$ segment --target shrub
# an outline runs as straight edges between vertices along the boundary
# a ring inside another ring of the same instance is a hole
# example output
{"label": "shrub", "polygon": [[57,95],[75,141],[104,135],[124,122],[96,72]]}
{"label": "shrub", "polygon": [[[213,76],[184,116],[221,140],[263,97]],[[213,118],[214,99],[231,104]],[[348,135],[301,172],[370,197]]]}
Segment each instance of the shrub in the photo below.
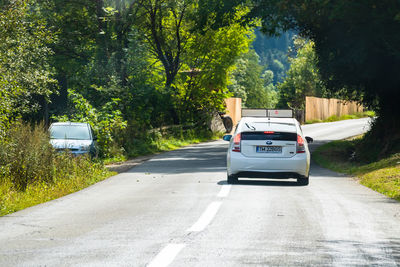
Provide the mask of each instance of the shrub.
{"label": "shrub", "polygon": [[39,179],[45,182],[51,182],[55,172],[53,165],[55,154],[52,147],[49,142],[49,137],[46,131],[45,132],[42,124],[32,128],[31,126],[19,122],[13,124],[6,134],[5,138],[1,140],[0,151],[0,159],[3,164],[1,174],[4,177],[11,177],[11,180],[15,187],[20,190],[24,190],[29,183],[33,183]]}
{"label": "shrub", "polygon": [[69,116],[65,115],[52,118],[58,121],[64,121],[85,122],[90,123],[95,133],[98,137],[98,141],[100,148],[100,155],[105,158],[113,156],[118,156],[124,154],[123,150],[116,140],[116,137],[120,135],[122,130],[126,128],[127,122],[122,118],[122,113],[118,108],[119,99],[114,98],[112,101],[108,102],[99,109],[94,108],[82,95],[72,90],[68,90],[68,97],[73,106],[73,111]]}

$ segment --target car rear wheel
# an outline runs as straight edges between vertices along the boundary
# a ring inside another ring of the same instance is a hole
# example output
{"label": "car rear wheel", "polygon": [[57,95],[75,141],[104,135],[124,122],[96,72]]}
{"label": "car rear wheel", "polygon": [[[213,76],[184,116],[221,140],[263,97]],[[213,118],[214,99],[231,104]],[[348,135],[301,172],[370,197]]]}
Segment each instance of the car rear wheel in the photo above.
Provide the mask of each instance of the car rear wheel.
{"label": "car rear wheel", "polygon": [[236,175],[231,174],[233,175],[227,175],[227,183],[229,184],[233,184],[238,182],[238,176]]}
{"label": "car rear wheel", "polygon": [[302,178],[297,178],[297,184],[300,185],[308,185],[309,183],[309,177],[300,177]]}

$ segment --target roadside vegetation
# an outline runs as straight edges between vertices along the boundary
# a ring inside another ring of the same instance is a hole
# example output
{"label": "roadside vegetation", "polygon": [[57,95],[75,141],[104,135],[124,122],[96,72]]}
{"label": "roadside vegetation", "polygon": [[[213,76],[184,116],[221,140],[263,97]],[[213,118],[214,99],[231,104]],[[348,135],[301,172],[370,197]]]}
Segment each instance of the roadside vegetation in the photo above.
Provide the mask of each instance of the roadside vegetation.
{"label": "roadside vegetation", "polygon": [[113,174],[107,170],[101,162],[95,162],[86,156],[75,157],[67,153],[57,153],[49,143],[49,136],[42,124],[34,127],[17,121],[6,133],[0,143],[0,162],[2,163],[0,169],[0,216],[8,214],[25,208],[57,198],[82,189],[106,178]]}
{"label": "roadside vegetation", "polygon": [[365,137],[360,137],[350,140],[346,140],[334,141],[321,146],[312,154],[313,158],[319,165],[337,172],[348,174],[357,177],[360,183],[370,188],[387,196],[400,201],[400,153],[396,153],[380,158],[376,158],[376,149],[372,149],[368,151],[362,151],[367,154],[361,154],[359,150],[361,142],[365,142]]}
{"label": "roadside vegetation", "polygon": [[184,129],[180,126],[178,127],[174,127],[170,129],[154,129],[143,135],[142,139],[138,139],[134,140],[130,143],[129,154],[121,154],[120,156],[116,156],[103,159],[104,164],[120,162],[140,156],[147,155],[174,150],[184,146],[188,146],[189,145],[207,141],[216,140],[222,138],[223,134],[222,132],[214,133],[208,130],[190,129]]}
{"label": "roadside vegetation", "polygon": [[352,119],[356,119],[368,117],[375,117],[375,112],[371,111],[364,111],[366,112],[361,112],[339,116],[333,115],[324,120],[310,120],[306,121],[306,124],[318,123],[325,122],[332,122],[336,121]]}
{"label": "roadside vegetation", "polygon": [[[46,128],[43,124],[34,126],[18,121],[13,123],[0,142],[0,162],[2,162],[0,169],[0,216],[55,199],[80,190],[105,179],[116,173],[107,170],[104,164],[122,161],[126,159],[124,156],[101,159],[92,159],[87,156],[74,156],[68,153],[57,153],[50,144],[49,135]],[[130,157],[151,154],[176,149],[182,146],[209,140],[218,137],[209,131],[198,133],[193,130],[185,130],[180,127],[174,127],[173,129],[153,130],[146,135],[147,140],[139,140],[133,142]]]}

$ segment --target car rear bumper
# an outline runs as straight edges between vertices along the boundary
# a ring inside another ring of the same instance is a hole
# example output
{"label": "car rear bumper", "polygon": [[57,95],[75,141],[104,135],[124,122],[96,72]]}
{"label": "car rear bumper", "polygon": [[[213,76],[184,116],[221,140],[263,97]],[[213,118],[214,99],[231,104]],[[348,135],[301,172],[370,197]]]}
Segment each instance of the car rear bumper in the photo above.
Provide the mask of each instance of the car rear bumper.
{"label": "car rear bumper", "polygon": [[229,175],[237,175],[242,177],[257,178],[289,178],[308,177],[309,171],[310,158],[309,153],[297,154],[290,158],[251,158],[243,156],[241,153],[234,152],[228,153],[227,164],[227,170]]}
{"label": "car rear bumper", "polygon": [[244,172],[239,172],[235,174],[237,177],[254,178],[266,178],[283,179],[296,178],[294,179],[300,178],[304,178],[305,176],[295,172],[261,172],[248,171]]}

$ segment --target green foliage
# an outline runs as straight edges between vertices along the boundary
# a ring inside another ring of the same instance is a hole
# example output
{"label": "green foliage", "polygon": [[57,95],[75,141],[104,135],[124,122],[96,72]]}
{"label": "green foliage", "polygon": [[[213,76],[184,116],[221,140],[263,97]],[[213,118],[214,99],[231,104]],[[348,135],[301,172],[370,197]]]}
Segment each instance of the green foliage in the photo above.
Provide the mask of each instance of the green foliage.
{"label": "green foliage", "polygon": [[46,24],[30,9],[33,1],[25,0],[18,0],[16,1],[5,1],[1,3],[0,20],[0,136],[4,133],[10,122],[15,118],[22,115],[32,115],[39,110],[42,105],[49,101],[50,95],[56,92],[56,80],[52,79],[53,71],[49,64],[49,57],[53,51],[47,46],[54,41],[54,35],[46,28]]}
{"label": "green foliage", "polygon": [[[227,90],[227,86],[229,79],[229,72],[233,67],[237,58],[243,53],[248,51],[249,46],[252,39],[252,33],[250,28],[239,23],[242,16],[246,15],[247,9],[237,9],[235,18],[230,20],[228,25],[215,30],[208,25],[205,26],[202,33],[198,32],[193,33],[187,47],[186,55],[182,59],[183,63],[182,70],[178,78],[173,85],[177,91],[173,99],[182,123],[198,123],[206,125],[206,123],[213,111],[224,109],[224,99],[230,95]],[[212,16],[208,19],[213,20]]]}
{"label": "green foliage", "polygon": [[184,129],[180,126],[167,129],[155,129],[150,131],[146,134],[139,138],[132,140],[133,141],[127,145],[131,146],[125,150],[129,151],[129,157],[133,157],[167,151],[173,150],[179,147],[201,142],[208,141],[215,138],[211,132],[207,130],[197,128],[188,129]]}
{"label": "green foliage", "polygon": [[286,80],[278,85],[279,91],[279,106],[283,108],[288,107],[295,109],[305,109],[305,97],[310,96],[323,97],[327,95],[326,90],[320,77],[317,65],[318,59],[315,53],[314,47],[314,43],[301,38],[296,38],[294,42],[297,52],[295,57],[289,57],[290,69],[288,70]]}
{"label": "green foliage", "polygon": [[159,0],[153,1],[144,1],[138,5],[138,19],[137,23],[138,29],[143,35],[152,53],[162,64],[165,74],[165,85],[167,88],[171,86],[180,68],[181,62],[181,58],[185,57],[186,51],[185,46],[190,42],[191,36],[190,30],[194,27],[193,13],[196,6],[195,1]]}
{"label": "green foliage", "polygon": [[[360,142],[355,152],[358,159],[362,160],[367,162],[376,161],[389,156],[396,153],[399,153],[400,149],[400,133],[399,129],[398,124],[392,126],[393,121],[398,122],[398,118],[394,119],[388,119],[388,120],[381,116],[376,118],[372,121],[370,130],[366,133],[364,137]],[[377,140],[379,140],[379,145],[377,145]]]}
{"label": "green foliage", "polygon": [[283,82],[283,81],[290,66],[288,59],[288,52],[289,48],[293,46],[293,41],[294,33],[290,31],[282,33],[281,36],[267,36],[258,29],[255,31],[256,37],[253,43],[254,49],[260,58],[260,65],[266,66],[266,68],[274,73],[273,84],[275,85],[279,82]]}
{"label": "green foliage", "polygon": [[48,182],[52,182],[54,175],[54,166],[51,164],[54,160],[54,152],[52,147],[49,142],[49,138],[47,134],[43,129],[43,125],[39,125],[33,129],[28,125],[19,122],[14,124],[7,132],[5,137],[1,140],[0,151],[0,159],[2,163],[0,176],[3,178],[6,177],[11,177],[12,184],[19,190],[24,190],[28,184],[39,181]]}
{"label": "green foliage", "polygon": [[273,72],[268,70],[263,73],[262,74],[263,68],[259,63],[259,58],[254,50],[250,50],[249,52],[242,55],[236,62],[236,67],[231,73],[231,83],[228,87],[235,97],[240,97],[244,106],[250,108],[273,108],[276,103],[276,92],[273,83]]}
{"label": "green foliage", "polygon": [[[73,106],[70,116],[65,115],[53,118],[59,121],[64,121],[85,122],[90,123],[98,139],[98,143],[100,147],[100,155],[104,157],[108,157],[112,154],[117,155],[122,153],[116,140],[116,138],[127,125],[127,122],[123,119],[121,111],[118,109],[119,99],[112,99],[112,101],[107,103],[99,110],[95,108],[80,94],[72,90],[68,90],[70,102]],[[120,150],[119,153],[115,150]]]}
{"label": "green foliage", "polygon": [[[25,50],[24,45],[30,45],[35,41],[37,51],[30,54],[22,53],[20,57],[15,56],[12,60],[21,64],[28,75],[41,70],[48,71],[37,81],[24,78],[32,88],[22,88],[18,79],[10,79],[0,74],[0,85],[9,89],[0,90],[0,99],[17,99],[16,104],[34,109],[26,110],[25,120],[31,120],[37,110],[42,111],[45,118],[47,110],[38,108],[51,99],[50,116],[59,120],[89,121],[98,136],[102,157],[122,157],[133,153],[122,149],[134,150],[130,144],[149,129],[171,124],[194,125],[205,128],[212,112],[224,109],[224,99],[232,94],[227,89],[230,73],[240,55],[247,52],[253,36],[252,27],[243,22],[250,9],[236,6],[232,16],[218,17],[218,12],[211,11],[206,13],[201,12],[201,1],[158,0],[154,1],[69,1],[65,0],[49,1],[19,0],[3,12],[7,18],[20,13],[22,18],[3,22],[16,26],[14,32],[4,30],[4,36],[10,33],[25,42],[14,47]],[[4,100],[0,105],[0,117],[4,132],[16,109],[6,105]],[[54,82],[51,75],[54,69],[59,85],[59,95],[50,96]],[[252,94],[253,102],[258,100],[257,94],[266,91],[260,90],[264,82],[259,72],[258,86]],[[23,105],[27,94],[31,99]],[[36,87],[44,91],[34,92]],[[200,17],[205,24],[197,22]],[[32,69],[29,61],[33,61]]]}
{"label": "green foliage", "polygon": [[[60,97],[54,99],[51,111],[59,116],[64,115],[66,107],[67,87],[83,96],[97,112],[116,98],[120,99],[118,107],[124,120],[127,120],[127,128],[120,143],[129,142],[132,137],[139,135],[143,129],[165,125],[195,123],[206,125],[210,113],[224,109],[223,99],[229,96],[227,90],[228,74],[238,56],[247,50],[252,37],[250,27],[241,23],[248,10],[246,8],[236,9],[234,16],[225,18],[225,27],[211,28],[216,14],[207,14],[207,23],[201,27],[197,27],[198,7],[197,1],[112,1],[108,2],[98,1],[87,1],[86,6],[69,1],[61,0],[41,6],[42,13],[46,18],[47,22],[59,32],[58,41],[54,45],[55,54],[52,58],[58,73],[61,87]],[[80,38],[73,37],[79,33]]]}
{"label": "green foliage", "polygon": [[278,100],[278,96],[277,89],[273,83],[274,77],[274,73],[270,70],[266,70],[261,76],[264,82],[264,87],[268,94],[269,103],[268,108],[275,108],[277,104]]}
{"label": "green foliage", "polygon": [[377,111],[380,128],[376,127],[376,135],[380,135],[382,142],[383,154],[388,152],[391,148],[397,145],[399,139],[400,109],[394,109],[400,101],[400,76],[397,72],[400,68],[400,38],[398,38],[400,30],[400,2],[396,0],[382,1],[375,0],[355,1],[318,1],[298,0],[290,1],[273,0],[269,1],[252,1],[254,5],[251,16],[262,17],[264,30],[271,33],[277,33],[283,30],[295,29],[303,36],[310,38],[315,44],[315,50],[318,57],[318,67],[320,75],[330,92],[340,94],[350,100],[360,100],[367,107]]}

